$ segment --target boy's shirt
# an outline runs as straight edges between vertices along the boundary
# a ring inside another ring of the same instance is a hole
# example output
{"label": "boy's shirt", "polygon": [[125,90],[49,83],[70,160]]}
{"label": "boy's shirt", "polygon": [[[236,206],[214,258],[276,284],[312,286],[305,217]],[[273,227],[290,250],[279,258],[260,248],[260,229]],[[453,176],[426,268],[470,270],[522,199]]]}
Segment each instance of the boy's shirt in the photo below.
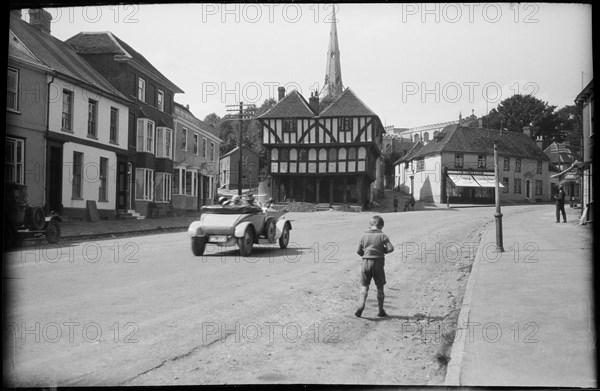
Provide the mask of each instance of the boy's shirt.
{"label": "boy's shirt", "polygon": [[370,229],[362,236],[359,242],[357,253],[365,259],[384,259],[387,247],[390,242],[390,238],[379,229]]}

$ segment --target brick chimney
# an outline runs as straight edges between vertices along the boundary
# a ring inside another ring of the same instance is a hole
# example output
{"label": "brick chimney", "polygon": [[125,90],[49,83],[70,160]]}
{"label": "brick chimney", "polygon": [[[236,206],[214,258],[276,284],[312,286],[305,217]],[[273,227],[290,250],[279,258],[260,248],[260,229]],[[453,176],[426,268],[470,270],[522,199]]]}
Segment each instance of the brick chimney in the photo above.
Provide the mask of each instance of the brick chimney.
{"label": "brick chimney", "polygon": [[37,28],[43,32],[50,34],[51,32],[51,24],[52,18],[51,14],[43,9],[29,9],[29,23]]}
{"label": "brick chimney", "polygon": [[528,135],[531,139],[531,127],[529,126],[524,126],[522,130],[523,133]]}
{"label": "brick chimney", "polygon": [[278,101],[280,101],[284,98],[285,94],[285,87],[281,86],[279,87],[278,88]]}
{"label": "brick chimney", "polygon": [[315,90],[314,95],[312,91],[309,100],[309,104],[310,106],[316,114],[319,114],[319,99],[318,94]]}
{"label": "brick chimney", "polygon": [[538,136],[536,139],[536,144],[542,151],[543,149],[543,138],[542,136]]}

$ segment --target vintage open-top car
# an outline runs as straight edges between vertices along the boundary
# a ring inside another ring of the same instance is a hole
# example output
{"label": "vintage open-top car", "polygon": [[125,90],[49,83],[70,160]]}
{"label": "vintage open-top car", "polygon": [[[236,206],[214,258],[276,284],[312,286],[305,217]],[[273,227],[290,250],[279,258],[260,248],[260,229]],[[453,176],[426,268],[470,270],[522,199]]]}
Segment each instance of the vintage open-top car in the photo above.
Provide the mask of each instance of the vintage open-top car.
{"label": "vintage open-top car", "polygon": [[284,249],[288,246],[290,234],[292,227],[290,221],[283,217],[284,212],[280,212],[254,205],[243,205],[239,206],[225,205],[202,206],[200,220],[192,222],[188,229],[188,233],[191,238],[192,253],[197,256],[202,256],[208,243],[223,247],[238,245],[242,256],[249,256],[252,251],[254,244],[273,244],[278,242],[280,248]]}
{"label": "vintage open-top car", "polygon": [[45,237],[49,243],[55,243],[59,242],[61,235],[61,228],[59,223],[63,220],[54,212],[47,216],[42,207],[28,204],[27,186],[14,183],[5,183],[5,213],[4,242],[7,247],[18,246],[27,238],[32,238]]}

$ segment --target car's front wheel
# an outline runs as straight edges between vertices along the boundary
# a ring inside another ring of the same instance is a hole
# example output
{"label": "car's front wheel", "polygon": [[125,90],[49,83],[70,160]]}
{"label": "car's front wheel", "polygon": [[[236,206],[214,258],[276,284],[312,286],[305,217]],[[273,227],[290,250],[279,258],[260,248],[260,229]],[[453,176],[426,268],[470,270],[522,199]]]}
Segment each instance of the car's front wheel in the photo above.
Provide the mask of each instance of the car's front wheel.
{"label": "car's front wheel", "polygon": [[279,245],[281,249],[284,249],[288,247],[290,234],[289,226],[286,223],[283,228],[282,233],[279,239]]}
{"label": "car's front wheel", "polygon": [[252,251],[254,242],[254,238],[252,229],[248,227],[245,231],[243,237],[239,238],[238,239],[238,245],[240,249],[240,252],[242,256],[250,256],[250,255]]}
{"label": "car's front wheel", "polygon": [[191,243],[192,253],[196,256],[202,256],[205,250],[207,239],[202,237],[193,237]]}

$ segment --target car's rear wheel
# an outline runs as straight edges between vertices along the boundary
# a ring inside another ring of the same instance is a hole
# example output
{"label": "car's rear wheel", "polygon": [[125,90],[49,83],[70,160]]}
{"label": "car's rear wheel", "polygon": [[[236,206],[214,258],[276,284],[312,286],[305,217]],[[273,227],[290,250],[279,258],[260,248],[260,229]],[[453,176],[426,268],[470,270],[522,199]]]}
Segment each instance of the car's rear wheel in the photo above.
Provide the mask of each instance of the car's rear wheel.
{"label": "car's rear wheel", "polygon": [[191,243],[192,253],[196,256],[202,256],[204,253],[206,247],[207,239],[202,237],[193,237],[191,241]]}
{"label": "car's rear wheel", "polygon": [[238,245],[240,249],[240,252],[242,256],[250,256],[251,253],[253,248],[254,242],[254,237],[252,229],[248,227],[245,231],[243,237],[239,238],[238,239]]}
{"label": "car's rear wheel", "polygon": [[279,245],[281,249],[284,249],[288,247],[290,234],[289,226],[286,224],[283,229],[282,232],[281,236],[279,239]]}
{"label": "car's rear wheel", "polygon": [[44,212],[42,208],[38,206],[36,206],[31,208],[31,224],[32,224],[31,228],[35,230],[41,230],[44,228],[45,224],[45,216]]}
{"label": "car's rear wheel", "polygon": [[58,243],[61,237],[61,228],[59,224],[55,221],[50,221],[47,227],[45,236],[47,241],[52,244]]}

